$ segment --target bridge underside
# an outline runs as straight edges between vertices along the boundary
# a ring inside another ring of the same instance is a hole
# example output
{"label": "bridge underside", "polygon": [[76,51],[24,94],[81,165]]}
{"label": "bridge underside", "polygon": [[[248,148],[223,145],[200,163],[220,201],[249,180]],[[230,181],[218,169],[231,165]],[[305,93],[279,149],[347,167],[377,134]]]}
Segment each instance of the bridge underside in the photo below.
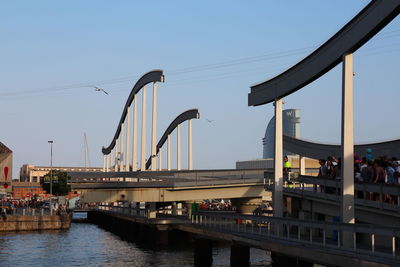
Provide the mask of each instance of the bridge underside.
{"label": "bridge underside", "polygon": [[178,188],[169,187],[137,188],[86,189],[81,188],[76,190],[81,192],[81,201],[86,203],[93,202],[114,202],[118,201],[137,202],[178,202],[211,199],[227,199],[250,198],[262,198],[267,200],[271,200],[271,192],[265,191],[263,184],[240,184],[238,185],[224,185],[188,187],[183,186]]}

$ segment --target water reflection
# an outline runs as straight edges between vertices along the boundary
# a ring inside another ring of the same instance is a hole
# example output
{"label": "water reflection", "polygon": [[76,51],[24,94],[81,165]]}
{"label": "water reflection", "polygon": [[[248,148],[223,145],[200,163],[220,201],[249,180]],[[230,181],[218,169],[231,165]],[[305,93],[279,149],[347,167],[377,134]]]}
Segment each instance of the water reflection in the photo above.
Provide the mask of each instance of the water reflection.
{"label": "water reflection", "polygon": [[[70,230],[65,231],[22,232],[16,233],[0,233],[0,266],[107,266],[193,266],[193,249],[190,247],[175,249],[163,249],[151,250],[140,247],[134,243],[121,240],[121,238],[94,225],[82,223],[72,223]],[[214,262],[213,266],[229,266],[230,251],[229,247],[223,246],[218,246],[214,248],[213,254]],[[269,262],[265,251],[251,249],[252,266],[264,266]]]}

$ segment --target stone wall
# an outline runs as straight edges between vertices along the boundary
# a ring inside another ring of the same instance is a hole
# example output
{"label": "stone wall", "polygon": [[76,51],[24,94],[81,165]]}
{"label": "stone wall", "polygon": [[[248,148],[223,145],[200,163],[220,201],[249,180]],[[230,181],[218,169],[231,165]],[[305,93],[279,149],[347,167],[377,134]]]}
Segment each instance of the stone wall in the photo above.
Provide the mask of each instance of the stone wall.
{"label": "stone wall", "polygon": [[0,232],[9,231],[26,231],[49,230],[54,230],[69,229],[71,223],[72,215],[64,214],[66,215],[31,216],[22,216],[17,215],[11,216],[6,216],[0,217]]}

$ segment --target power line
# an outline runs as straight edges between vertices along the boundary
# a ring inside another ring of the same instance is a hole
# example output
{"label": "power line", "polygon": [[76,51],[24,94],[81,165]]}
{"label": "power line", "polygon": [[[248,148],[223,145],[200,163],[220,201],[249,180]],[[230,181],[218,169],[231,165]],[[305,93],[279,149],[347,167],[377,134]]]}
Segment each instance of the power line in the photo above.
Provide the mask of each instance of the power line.
{"label": "power line", "polygon": [[[231,67],[241,65],[284,58],[299,55],[309,51],[317,46],[306,47],[280,52],[247,57],[225,61],[215,63],[193,66],[174,70],[166,73],[169,75],[179,75],[197,72],[207,71]],[[76,89],[88,87],[92,84],[99,84],[103,85],[129,82],[140,77],[136,75],[134,76],[127,76],[118,78],[73,84],[64,86],[58,86],[39,89],[24,90],[16,92],[12,91],[1,93],[0,96],[4,97],[15,96],[20,96],[51,92],[56,92]],[[395,30],[382,33],[379,37],[378,37],[373,40],[381,40],[400,36],[400,29]],[[373,49],[380,49],[379,48],[371,48]]]}

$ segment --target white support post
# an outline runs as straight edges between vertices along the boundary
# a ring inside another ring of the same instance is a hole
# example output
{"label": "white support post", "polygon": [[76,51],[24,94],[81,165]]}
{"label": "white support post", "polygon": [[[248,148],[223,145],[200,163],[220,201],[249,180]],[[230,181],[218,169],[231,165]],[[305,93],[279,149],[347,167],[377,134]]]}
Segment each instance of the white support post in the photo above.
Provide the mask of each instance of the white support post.
{"label": "white support post", "polygon": [[278,98],[275,102],[275,144],[274,167],[274,188],[273,195],[274,217],[283,217],[283,150],[282,113],[282,108],[283,100]]}
{"label": "white support post", "polygon": [[130,114],[131,112],[131,108],[130,105],[127,109],[126,126],[126,140],[125,159],[125,171],[130,171],[130,153],[131,155],[130,148],[130,124],[131,118]]}
{"label": "white support post", "polygon": [[107,171],[106,170],[106,155],[103,154],[103,172]]}
{"label": "white support post", "polygon": [[133,115],[133,140],[132,149],[133,153],[132,160],[132,170],[135,171],[137,170],[138,166],[137,161],[138,163],[137,146],[138,133],[137,129],[138,125],[137,124],[138,117],[137,115],[138,111],[137,104],[137,97],[135,94],[133,101],[133,106],[134,110]]}
{"label": "white support post", "polygon": [[107,157],[106,158],[106,172],[108,172],[108,170],[110,167],[111,166],[107,163],[109,163],[108,160],[110,158],[110,154],[108,154],[103,156]]}
{"label": "white support post", "polygon": [[107,167],[106,171],[109,172],[110,171],[111,163],[111,151],[110,154],[107,155]]}
{"label": "white support post", "polygon": [[305,157],[299,155],[299,174],[301,175],[305,175],[306,173],[305,161]]}
{"label": "white support post", "polygon": [[[353,113],[353,58],[351,53],[343,56],[342,99],[342,123],[341,127],[342,133],[342,181],[343,183],[341,207],[342,213],[342,223],[355,223],[354,198],[354,136]],[[347,247],[352,247],[352,233],[344,233],[343,238],[343,245]]]}
{"label": "white support post", "polygon": [[154,171],[156,170],[156,147],[157,123],[157,89],[155,81],[153,84],[153,93],[152,112],[152,133],[151,152],[151,170]]}
{"label": "white support post", "polygon": [[115,165],[114,164],[115,172],[119,171],[118,170],[118,149],[119,139],[117,139],[115,145],[114,149],[115,151],[115,157],[114,161]]}
{"label": "white support post", "polygon": [[158,167],[159,171],[162,171],[162,150],[160,146],[158,154],[159,164],[158,163],[159,169]]}
{"label": "white support post", "polygon": [[141,171],[145,171],[146,169],[146,86],[144,86],[142,90],[142,112],[141,131]]}
{"label": "white support post", "polygon": [[180,141],[180,125],[178,125],[177,128],[177,170],[181,170],[181,158]]}
{"label": "white support post", "polygon": [[121,126],[121,130],[119,139],[120,141],[120,150],[119,165],[119,170],[122,171],[124,170],[124,166],[123,164],[125,155],[124,154],[124,129],[125,121]]}
{"label": "white support post", "polygon": [[190,118],[188,121],[188,168],[189,170],[193,170],[193,166],[192,151],[192,121]]}
{"label": "white support post", "polygon": [[168,135],[167,142],[167,170],[170,171],[171,169],[171,140],[170,135]]}

